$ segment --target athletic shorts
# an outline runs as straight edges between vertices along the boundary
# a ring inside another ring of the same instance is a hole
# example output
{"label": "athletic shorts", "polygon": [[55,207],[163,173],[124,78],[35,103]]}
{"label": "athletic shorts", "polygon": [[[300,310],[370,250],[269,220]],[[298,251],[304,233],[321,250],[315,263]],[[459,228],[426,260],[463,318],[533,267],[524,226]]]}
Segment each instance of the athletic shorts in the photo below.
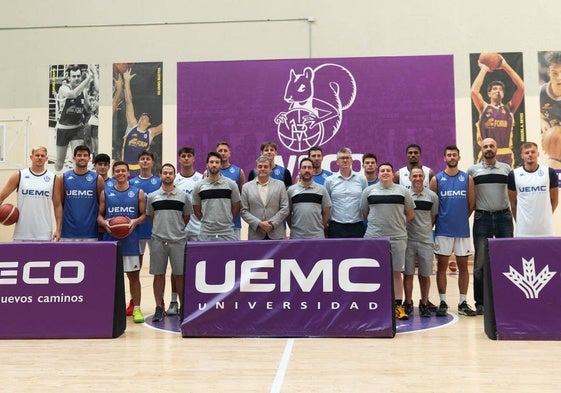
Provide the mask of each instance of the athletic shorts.
{"label": "athletic shorts", "polygon": [[168,261],[169,260],[171,266],[172,274],[177,275],[184,275],[185,249],[186,241],[179,241],[169,242],[159,239],[153,237],[150,241],[150,249],[151,253],[150,258],[150,267],[149,272],[153,275],[164,275],[166,272]]}
{"label": "athletic shorts", "polygon": [[76,128],[66,129],[57,128],[56,145],[59,146],[66,146],[73,140],[84,140],[84,126],[80,126]]}
{"label": "athletic shorts", "polygon": [[435,255],[449,256],[453,253],[458,257],[468,256],[472,255],[470,238],[458,238],[443,236],[435,236],[434,251]]}
{"label": "athletic shorts", "polygon": [[147,240],[143,239],[145,240],[140,240],[139,243],[140,255],[144,255],[147,243],[149,243],[149,240]]}
{"label": "athletic shorts", "polygon": [[394,272],[403,272],[405,267],[405,254],[407,246],[407,240],[405,239],[396,240],[390,239],[390,243],[392,263],[392,267]]}
{"label": "athletic shorts", "polygon": [[137,256],[123,256],[123,268],[124,272],[132,272],[139,271],[140,269],[140,263],[139,256],[135,255]]}
{"label": "athletic shorts", "polygon": [[415,266],[416,258],[418,261],[418,271],[420,276],[430,276],[433,270],[434,248],[432,243],[421,242],[410,240],[408,239],[405,260],[405,269],[404,273],[407,275],[415,275]]}

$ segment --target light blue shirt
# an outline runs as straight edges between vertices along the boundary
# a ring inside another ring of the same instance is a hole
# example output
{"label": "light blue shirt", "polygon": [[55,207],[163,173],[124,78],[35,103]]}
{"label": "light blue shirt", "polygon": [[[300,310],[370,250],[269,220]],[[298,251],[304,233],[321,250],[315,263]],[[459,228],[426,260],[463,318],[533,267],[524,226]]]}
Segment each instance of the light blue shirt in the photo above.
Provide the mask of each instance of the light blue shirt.
{"label": "light blue shirt", "polygon": [[331,219],[339,223],[349,224],[354,223],[361,222],[363,218],[361,214],[361,200],[362,192],[367,186],[367,181],[363,174],[352,171],[348,178],[344,178],[340,172],[335,173],[327,178],[324,185],[328,192],[332,202]]}

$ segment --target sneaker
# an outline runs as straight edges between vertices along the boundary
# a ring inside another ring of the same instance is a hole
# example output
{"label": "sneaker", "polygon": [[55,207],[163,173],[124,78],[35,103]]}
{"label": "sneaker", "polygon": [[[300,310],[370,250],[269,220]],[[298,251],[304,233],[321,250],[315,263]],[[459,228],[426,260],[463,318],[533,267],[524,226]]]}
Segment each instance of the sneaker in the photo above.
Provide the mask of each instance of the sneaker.
{"label": "sneaker", "polygon": [[408,314],[405,311],[404,307],[401,305],[396,305],[394,309],[394,315],[396,319],[404,320],[408,320],[409,318]]}
{"label": "sneaker", "polygon": [[448,306],[445,301],[441,301],[439,306],[437,310],[436,311],[436,316],[447,316]]}
{"label": "sneaker", "polygon": [[463,301],[462,303],[458,304],[458,314],[466,316],[475,316],[476,314],[476,312],[468,305],[467,301]]}
{"label": "sneaker", "polygon": [[431,312],[428,306],[428,304],[424,305],[420,303],[419,306],[419,310],[421,317],[426,318],[432,317],[431,316]]}
{"label": "sneaker", "polygon": [[158,306],[157,306],[155,310],[155,312],[152,318],[152,322],[162,322],[165,316],[164,310],[162,307]]}
{"label": "sneaker", "polygon": [[477,305],[476,308],[476,315],[483,315],[484,313],[484,306],[482,305]]}
{"label": "sneaker", "polygon": [[131,299],[128,306],[127,305],[126,312],[126,316],[132,316],[134,308],[134,303],[132,299]]}
{"label": "sneaker", "polygon": [[[427,306],[430,312],[436,312],[438,308],[438,307],[429,300],[427,302]],[[421,305],[421,300],[419,300],[419,305]]]}
{"label": "sneaker", "polygon": [[134,309],[132,315],[134,323],[143,323],[144,321],[144,317],[141,310],[139,309]]}
{"label": "sneaker", "polygon": [[171,301],[168,309],[166,312],[167,315],[178,315],[179,311],[178,302],[172,301]]}
{"label": "sneaker", "polygon": [[406,314],[411,315],[413,314],[413,303],[404,303],[404,309]]}

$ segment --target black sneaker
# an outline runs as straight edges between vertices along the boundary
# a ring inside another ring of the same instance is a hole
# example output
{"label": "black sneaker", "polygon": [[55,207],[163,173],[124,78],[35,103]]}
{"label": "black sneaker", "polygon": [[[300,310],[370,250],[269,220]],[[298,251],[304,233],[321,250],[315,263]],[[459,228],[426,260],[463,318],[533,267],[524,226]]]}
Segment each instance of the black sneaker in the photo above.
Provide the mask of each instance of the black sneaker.
{"label": "black sneaker", "polygon": [[405,313],[412,317],[413,314],[413,303],[404,303],[404,305]]}
{"label": "black sneaker", "polygon": [[165,316],[164,310],[162,307],[158,306],[157,306],[155,310],[155,312],[152,318],[152,322],[162,322]]}
{"label": "black sneaker", "polygon": [[484,306],[482,305],[477,305],[476,308],[476,315],[483,315],[484,313]]}
{"label": "black sneaker", "polygon": [[431,312],[428,306],[428,304],[426,305],[424,305],[420,303],[419,306],[419,312],[421,317],[423,318],[427,318],[431,317]]}
{"label": "black sneaker", "polygon": [[429,310],[430,311],[432,312],[436,312],[438,308],[438,307],[429,300],[427,302],[427,306]]}
{"label": "black sneaker", "polygon": [[439,306],[437,310],[436,311],[436,316],[438,316],[442,317],[447,315],[448,310],[448,306],[445,301],[441,301]]}
{"label": "black sneaker", "polygon": [[466,316],[475,316],[476,314],[476,312],[468,305],[467,301],[463,301],[462,303],[458,304],[458,314]]}

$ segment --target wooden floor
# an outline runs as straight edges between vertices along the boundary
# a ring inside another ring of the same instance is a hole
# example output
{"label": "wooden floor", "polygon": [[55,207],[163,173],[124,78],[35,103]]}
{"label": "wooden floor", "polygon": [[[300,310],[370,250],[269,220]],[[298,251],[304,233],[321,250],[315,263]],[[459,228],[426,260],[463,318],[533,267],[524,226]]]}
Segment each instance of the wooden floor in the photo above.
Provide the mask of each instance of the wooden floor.
{"label": "wooden floor", "polygon": [[[126,333],[118,339],[95,340],[0,340],[0,391],[7,392],[106,392],[129,391],[228,392],[536,392],[561,392],[561,373],[559,369],[561,342],[549,341],[492,341],[483,332],[483,317],[473,317],[460,317],[456,323],[437,329],[398,335],[392,339],[184,339],[180,335],[156,330],[144,325],[134,325],[129,317]],[[151,294],[151,277],[144,266],[142,273],[143,287],[143,309],[146,315],[152,314],[154,303]],[[448,304],[457,305],[457,276],[449,275]],[[431,298],[434,302],[438,299],[433,278]]]}

